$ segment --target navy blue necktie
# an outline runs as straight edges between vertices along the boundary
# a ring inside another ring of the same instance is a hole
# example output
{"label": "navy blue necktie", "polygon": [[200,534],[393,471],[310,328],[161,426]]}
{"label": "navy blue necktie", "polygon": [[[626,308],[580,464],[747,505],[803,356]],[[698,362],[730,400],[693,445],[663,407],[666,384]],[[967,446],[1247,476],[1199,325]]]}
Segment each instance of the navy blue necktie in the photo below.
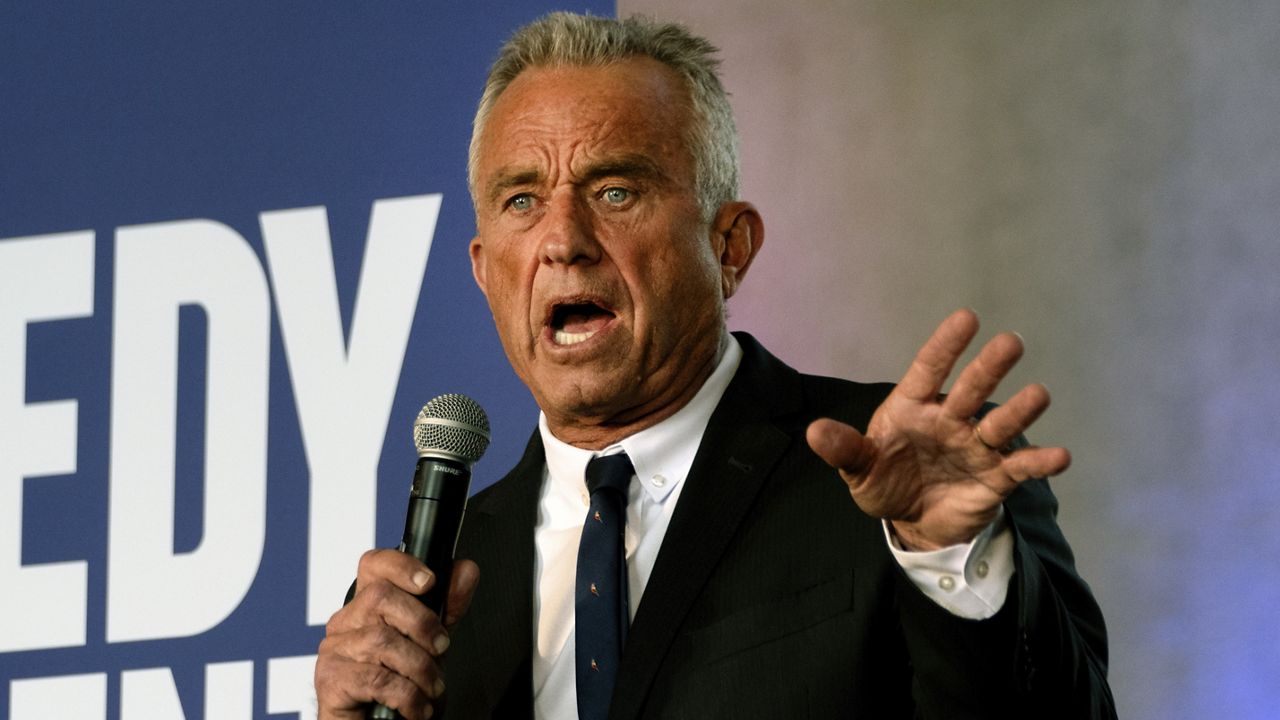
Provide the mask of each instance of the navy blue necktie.
{"label": "navy blue necktie", "polygon": [[581,538],[577,561],[575,597],[576,674],[578,716],[580,720],[604,720],[607,716],[621,654],[629,623],[627,577],[624,542],[628,485],[635,470],[625,453],[593,458],[587,465],[585,476],[591,499]]}

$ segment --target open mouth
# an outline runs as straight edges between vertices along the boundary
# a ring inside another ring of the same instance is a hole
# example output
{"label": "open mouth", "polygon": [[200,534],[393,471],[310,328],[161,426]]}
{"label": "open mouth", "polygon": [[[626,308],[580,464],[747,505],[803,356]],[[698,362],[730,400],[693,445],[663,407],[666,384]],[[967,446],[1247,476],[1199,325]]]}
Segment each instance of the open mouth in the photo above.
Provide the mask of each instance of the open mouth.
{"label": "open mouth", "polygon": [[563,346],[575,345],[586,341],[602,329],[615,317],[614,313],[593,302],[583,301],[577,302],[557,304],[552,308],[549,323],[554,343]]}

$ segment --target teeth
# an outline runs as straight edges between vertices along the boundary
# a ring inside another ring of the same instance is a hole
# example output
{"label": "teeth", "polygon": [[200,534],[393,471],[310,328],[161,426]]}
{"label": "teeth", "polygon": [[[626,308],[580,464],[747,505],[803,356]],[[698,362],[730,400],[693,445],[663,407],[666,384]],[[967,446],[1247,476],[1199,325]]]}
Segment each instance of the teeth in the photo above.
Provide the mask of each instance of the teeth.
{"label": "teeth", "polygon": [[595,331],[572,333],[561,330],[557,330],[554,334],[554,339],[557,344],[565,346],[578,344],[585,341],[595,334]]}

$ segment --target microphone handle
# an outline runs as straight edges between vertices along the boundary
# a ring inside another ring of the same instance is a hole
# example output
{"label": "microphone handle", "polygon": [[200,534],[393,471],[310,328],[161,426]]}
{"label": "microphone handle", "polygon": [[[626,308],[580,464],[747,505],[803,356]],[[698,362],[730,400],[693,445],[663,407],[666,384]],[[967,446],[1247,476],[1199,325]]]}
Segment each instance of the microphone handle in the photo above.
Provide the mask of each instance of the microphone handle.
{"label": "microphone handle", "polygon": [[[436,576],[436,584],[419,598],[425,605],[444,619],[456,545],[463,518],[470,485],[470,469],[466,464],[451,458],[424,455],[418,459],[410,495],[404,532],[399,549],[421,560]],[[369,713],[370,720],[399,720],[401,716],[395,710],[378,703]]]}

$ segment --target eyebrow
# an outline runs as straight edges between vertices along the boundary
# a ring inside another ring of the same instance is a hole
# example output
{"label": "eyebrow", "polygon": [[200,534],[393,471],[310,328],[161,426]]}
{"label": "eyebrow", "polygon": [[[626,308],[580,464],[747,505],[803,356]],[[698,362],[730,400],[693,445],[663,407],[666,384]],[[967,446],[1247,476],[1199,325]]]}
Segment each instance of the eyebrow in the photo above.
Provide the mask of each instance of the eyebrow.
{"label": "eyebrow", "polygon": [[649,156],[637,154],[627,154],[610,158],[588,165],[581,173],[583,180],[587,182],[610,176],[645,179],[655,179],[665,177],[665,173]]}
{"label": "eyebrow", "polygon": [[543,176],[538,170],[530,168],[505,168],[500,170],[496,178],[489,186],[486,195],[489,202],[496,202],[508,189],[537,182]]}
{"label": "eyebrow", "polygon": [[[650,180],[662,178],[666,176],[659,165],[647,156],[639,154],[624,154],[587,165],[580,173],[580,183],[587,183],[606,177],[623,177]],[[489,184],[486,196],[490,202],[495,202],[511,188],[538,183],[545,175],[539,170],[528,167],[510,167],[499,170],[495,180]]]}

